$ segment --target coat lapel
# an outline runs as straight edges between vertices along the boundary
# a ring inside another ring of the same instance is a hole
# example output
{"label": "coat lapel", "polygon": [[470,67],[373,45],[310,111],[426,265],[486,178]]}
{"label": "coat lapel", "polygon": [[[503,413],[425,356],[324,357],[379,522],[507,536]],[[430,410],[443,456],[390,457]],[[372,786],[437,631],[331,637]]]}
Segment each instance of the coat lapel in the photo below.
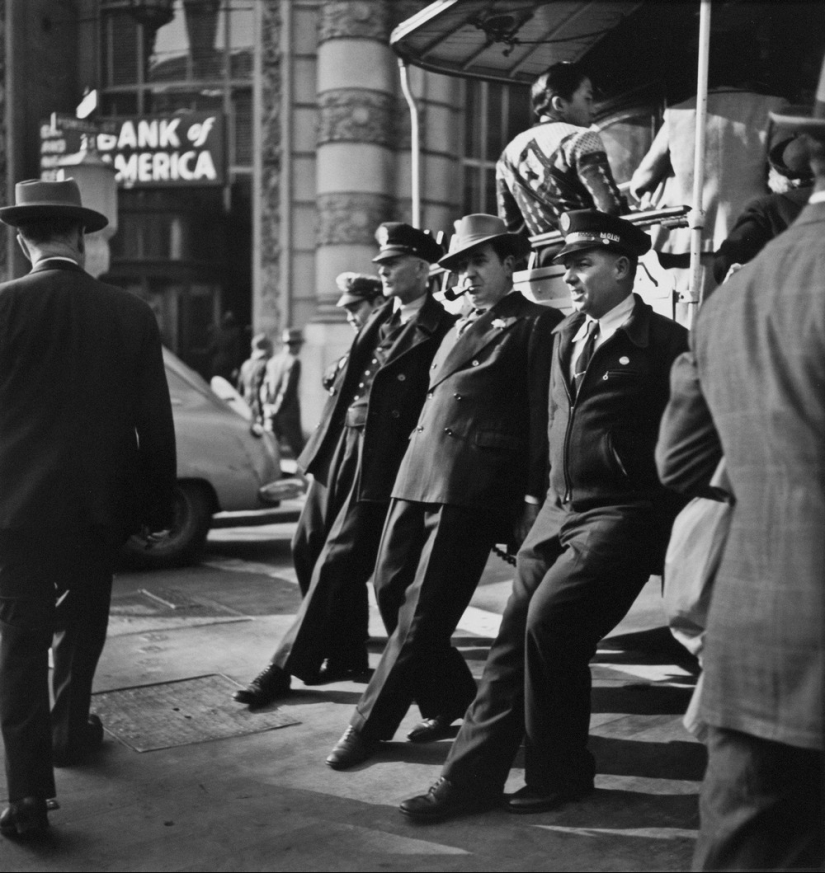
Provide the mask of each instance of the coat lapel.
{"label": "coat lapel", "polygon": [[469,326],[466,331],[456,342],[431,379],[431,386],[447,378],[468,363],[485,347],[499,338],[524,316],[522,305],[525,299],[518,291],[506,296]]}
{"label": "coat lapel", "polygon": [[437,329],[443,309],[428,293],[424,304],[417,316],[411,319],[400,333],[388,353],[385,365],[397,360],[420,344],[428,340]]}
{"label": "coat lapel", "polygon": [[574,312],[563,321],[554,329],[553,333],[558,335],[558,340],[555,344],[554,352],[556,359],[556,365],[569,392],[571,391],[569,362],[573,343],[573,339],[585,319],[584,313]]}

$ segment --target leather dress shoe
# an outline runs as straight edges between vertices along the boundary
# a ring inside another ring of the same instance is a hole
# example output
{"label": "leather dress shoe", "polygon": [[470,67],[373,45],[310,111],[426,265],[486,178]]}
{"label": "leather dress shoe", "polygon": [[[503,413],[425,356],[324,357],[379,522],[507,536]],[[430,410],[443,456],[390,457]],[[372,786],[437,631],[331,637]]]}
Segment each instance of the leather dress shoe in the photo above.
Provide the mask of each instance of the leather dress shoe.
{"label": "leather dress shoe", "polygon": [[454,719],[447,716],[436,716],[438,717],[425,719],[415,725],[407,735],[408,740],[414,743],[428,743],[437,741],[451,736],[453,732],[451,726]]}
{"label": "leather dress shoe", "polygon": [[263,707],[288,694],[290,690],[291,679],[290,675],[280,667],[270,664],[245,687],[234,692],[233,699],[238,702],[254,708]]}
{"label": "leather dress shoe", "polygon": [[46,801],[44,798],[30,796],[11,803],[0,816],[0,834],[5,837],[23,840],[35,839],[45,833],[49,826]]}
{"label": "leather dress shoe", "polygon": [[545,790],[536,789],[526,785],[508,798],[506,805],[507,811],[516,814],[530,814],[546,812],[560,807],[569,802],[579,800],[594,790],[592,784],[573,788],[560,788]]}
{"label": "leather dress shoe", "polygon": [[369,674],[370,670],[366,661],[360,661],[356,663],[339,662],[328,658],[321,667],[315,677],[303,684],[310,686],[328,684],[340,681],[363,678]]}
{"label": "leather dress shoe", "polygon": [[53,748],[52,762],[54,767],[68,767],[81,763],[91,754],[101,748],[104,740],[104,731],[100,717],[95,714],[90,714],[78,740],[65,749]]}
{"label": "leather dress shoe", "polygon": [[379,746],[379,741],[365,739],[353,726],[348,728],[333,748],[326,760],[327,765],[336,770],[342,770],[350,768],[364,762],[372,756]]}
{"label": "leather dress shoe", "polygon": [[456,785],[442,776],[429,790],[427,794],[414,797],[403,801],[399,807],[400,812],[411,819],[423,822],[436,822],[461,815],[481,812],[498,807],[501,803],[501,794],[493,792],[481,792]]}

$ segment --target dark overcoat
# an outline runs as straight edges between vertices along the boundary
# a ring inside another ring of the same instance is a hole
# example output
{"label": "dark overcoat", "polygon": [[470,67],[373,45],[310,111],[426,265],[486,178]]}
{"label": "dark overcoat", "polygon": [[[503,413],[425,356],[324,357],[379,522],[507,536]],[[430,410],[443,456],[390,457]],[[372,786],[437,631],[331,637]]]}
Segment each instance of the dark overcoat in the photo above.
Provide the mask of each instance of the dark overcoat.
{"label": "dark overcoat", "polygon": [[[386,360],[376,373],[370,392],[355,497],[359,501],[388,502],[397,471],[426,395],[431,361],[442,340],[456,319],[429,295],[418,315],[407,323],[390,349]],[[375,310],[354,340],[344,369],[329,392],[320,423],[309,439],[298,461],[301,468],[326,486],[332,454],[344,427],[347,410],[356,398],[359,382],[370,363],[381,326],[392,317],[394,303],[390,300]]]}
{"label": "dark overcoat", "polygon": [[512,292],[478,318],[444,356],[439,353],[432,369],[425,404],[413,433],[393,491],[393,497],[411,501],[448,504],[503,513],[511,519],[514,511],[522,506],[526,493],[542,501],[548,485],[547,416],[549,374],[553,339],[552,330],[562,317],[557,310],[529,302],[520,292]]}
{"label": "dark overcoat", "polygon": [[174,428],[157,321],[149,306],[133,294],[100,282],[68,260],[50,259],[39,263],[28,275],[0,286],[0,529],[68,532],[95,524],[128,533],[143,522],[158,530],[170,524],[176,468]]}

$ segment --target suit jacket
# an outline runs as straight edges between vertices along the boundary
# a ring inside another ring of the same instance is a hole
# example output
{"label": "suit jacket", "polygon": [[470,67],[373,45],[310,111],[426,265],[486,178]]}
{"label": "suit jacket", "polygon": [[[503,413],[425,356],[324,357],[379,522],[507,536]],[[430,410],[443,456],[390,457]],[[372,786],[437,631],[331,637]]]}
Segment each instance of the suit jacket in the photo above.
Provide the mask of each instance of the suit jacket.
{"label": "suit jacket", "polygon": [[439,351],[431,374],[426,400],[393,489],[393,497],[413,501],[450,504],[501,513],[504,525],[512,521],[513,513],[523,506],[525,493],[542,500],[547,488],[547,438],[546,431],[549,370],[553,327],[562,319],[559,311],[529,302],[517,291],[504,297],[473,323],[444,355]]}
{"label": "suit jacket", "polygon": [[662,509],[667,506],[675,513],[680,503],[660,485],[653,456],[661,418],[669,397],[669,372],[674,359],[687,348],[687,332],[682,326],[656,313],[635,294],[634,308],[627,322],[596,350],[579,387],[575,405],[571,403],[569,364],[572,342],[586,316],[575,311],[558,328],[551,375],[549,425],[551,484],[556,494],[577,512],[600,506],[656,503]]}
{"label": "suit jacket", "polygon": [[[385,362],[376,373],[369,395],[367,419],[364,429],[361,461],[356,488],[357,500],[388,503],[397,471],[426,394],[431,361],[441,341],[456,319],[429,295],[422,308],[405,326],[390,349]],[[342,372],[329,392],[320,423],[311,436],[298,461],[302,469],[326,485],[332,453],[345,425],[346,412],[354,399],[359,381],[379,341],[379,328],[392,317],[394,303],[390,300],[376,309],[354,340]]]}
{"label": "suit jacket", "polygon": [[69,261],[49,260],[40,262],[28,275],[0,286],[0,529],[57,531],[68,532],[91,525],[103,525],[123,532],[135,530],[142,521],[158,529],[170,524],[176,468],[174,427],[157,323],[153,312],[143,301],[126,291],[101,283]]}
{"label": "suit jacket", "polygon": [[736,502],[727,545],[716,579],[709,615],[704,656],[705,677],[700,716],[708,723],[799,747],[822,750],[825,674],[825,351],[825,204],[807,205],[796,222],[731,279],[700,309],[692,339],[694,357],[682,357],[672,373],[673,399],[663,420],[657,459],[664,482],[688,492],[701,486],[715,460],[723,451]]}

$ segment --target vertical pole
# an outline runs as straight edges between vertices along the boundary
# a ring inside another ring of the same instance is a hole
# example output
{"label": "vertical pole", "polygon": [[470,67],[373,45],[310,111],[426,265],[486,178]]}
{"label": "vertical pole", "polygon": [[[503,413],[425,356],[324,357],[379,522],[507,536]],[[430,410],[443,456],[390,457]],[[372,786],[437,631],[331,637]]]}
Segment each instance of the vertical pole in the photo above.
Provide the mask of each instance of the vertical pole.
{"label": "vertical pole", "polygon": [[280,307],[282,315],[282,328],[292,324],[293,316],[292,298],[293,294],[293,223],[292,219],[293,203],[293,81],[294,75],[293,62],[293,13],[291,0],[281,0],[281,34],[280,57],[281,81],[281,133],[280,202],[280,257],[279,261],[280,281]]}
{"label": "vertical pole", "polygon": [[263,3],[257,1],[254,5],[255,24],[254,29],[252,114],[253,118],[252,141],[252,244],[252,325],[253,333],[259,329],[257,320],[264,292],[263,283],[262,256],[262,199],[265,195],[262,182],[263,178],[262,146],[263,140],[262,126],[264,122],[263,103],[263,70],[262,35],[264,18]]}
{"label": "vertical pole", "polygon": [[420,131],[418,107],[410,88],[408,67],[405,61],[399,57],[399,67],[402,91],[409,107],[411,122],[411,171],[412,225],[418,229],[421,225],[420,158]]}
{"label": "vertical pole", "polygon": [[707,115],[708,91],[708,75],[711,9],[711,0],[701,0],[700,9],[699,42],[696,105],[694,176],[692,209],[689,215],[689,224],[691,231],[690,260],[690,273],[688,323],[687,327],[691,327],[700,301],[702,270],[701,258],[702,240],[705,216],[703,208],[703,202],[705,146],[705,131]]}

